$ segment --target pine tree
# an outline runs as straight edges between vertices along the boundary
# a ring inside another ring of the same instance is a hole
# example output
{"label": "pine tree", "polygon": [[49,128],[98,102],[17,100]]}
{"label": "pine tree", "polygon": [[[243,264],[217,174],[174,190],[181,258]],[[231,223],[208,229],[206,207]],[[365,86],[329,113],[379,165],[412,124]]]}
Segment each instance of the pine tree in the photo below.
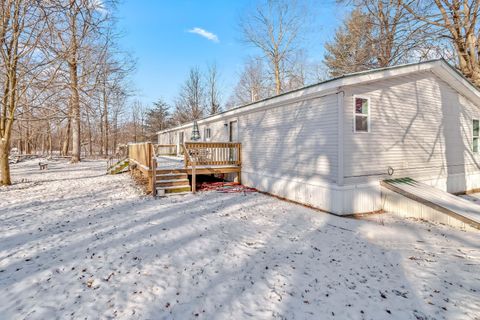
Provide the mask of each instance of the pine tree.
{"label": "pine tree", "polygon": [[155,140],[156,134],[159,131],[166,129],[169,125],[169,118],[170,114],[169,112],[169,108],[166,102],[161,99],[159,99],[154,105],[153,109],[147,111],[146,117],[146,121],[147,135],[151,140]]}
{"label": "pine tree", "polygon": [[325,55],[325,63],[329,71],[330,76],[335,77],[345,74],[369,69],[375,67],[374,48],[372,37],[372,24],[368,15],[358,10],[354,10],[349,17],[344,23],[344,25],[338,28],[335,34],[334,41],[326,44],[324,48],[328,51]]}

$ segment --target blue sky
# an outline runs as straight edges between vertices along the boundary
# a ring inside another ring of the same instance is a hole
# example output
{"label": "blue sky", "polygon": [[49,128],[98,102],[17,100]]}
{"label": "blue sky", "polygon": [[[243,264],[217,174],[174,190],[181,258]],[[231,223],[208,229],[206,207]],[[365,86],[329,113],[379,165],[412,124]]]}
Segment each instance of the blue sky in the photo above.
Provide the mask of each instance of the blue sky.
{"label": "blue sky", "polygon": [[[241,37],[238,26],[238,18],[256,1],[252,0],[236,1],[224,0],[198,1],[188,0],[124,0],[119,9],[119,27],[123,35],[120,41],[121,46],[131,52],[137,60],[137,69],[132,79],[138,92],[138,99],[146,104],[150,104],[160,98],[172,103],[191,67],[196,66],[205,69],[208,63],[216,63],[220,71],[223,103],[227,100],[242,68],[242,64],[248,56],[257,54],[256,49],[249,47],[240,41]],[[309,57],[313,60],[320,60],[323,56],[323,43],[332,38],[334,30],[341,21],[344,11],[335,5],[335,0],[313,0],[316,13],[315,25],[307,36],[306,47]],[[210,38],[188,31],[197,28],[211,32]]]}

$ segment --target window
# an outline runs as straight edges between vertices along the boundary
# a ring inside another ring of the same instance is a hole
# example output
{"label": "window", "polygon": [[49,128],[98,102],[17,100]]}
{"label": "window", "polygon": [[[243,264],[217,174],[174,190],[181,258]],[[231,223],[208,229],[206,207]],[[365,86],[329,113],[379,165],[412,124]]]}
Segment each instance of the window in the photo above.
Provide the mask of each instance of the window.
{"label": "window", "polygon": [[479,142],[480,126],[480,122],[478,119],[474,119],[473,122],[473,143],[472,148],[474,153],[478,153],[479,149]]}
{"label": "window", "polygon": [[204,128],[204,137],[205,141],[209,141],[211,137],[211,129],[209,128]]}
{"label": "window", "polygon": [[370,99],[361,97],[354,97],[354,132],[369,132],[370,128],[369,117]]}

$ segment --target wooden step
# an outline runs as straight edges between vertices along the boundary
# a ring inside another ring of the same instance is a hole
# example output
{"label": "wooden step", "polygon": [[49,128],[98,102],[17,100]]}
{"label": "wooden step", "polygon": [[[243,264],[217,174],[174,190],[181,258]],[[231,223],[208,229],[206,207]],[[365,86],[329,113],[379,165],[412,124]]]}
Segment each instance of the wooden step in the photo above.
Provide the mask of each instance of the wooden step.
{"label": "wooden step", "polygon": [[161,194],[160,190],[164,190],[165,194],[180,193],[190,192],[191,190],[191,189],[190,185],[186,184],[188,185],[173,186],[163,187],[157,187],[157,194]]}
{"label": "wooden step", "polygon": [[187,173],[187,170],[185,169],[157,169],[156,172],[157,175],[168,174],[182,174]]}
{"label": "wooden step", "polygon": [[160,180],[156,181],[156,186],[159,187],[181,186],[182,186],[190,184],[188,179],[174,179],[172,180]]}
{"label": "wooden step", "polygon": [[188,177],[189,176],[185,173],[176,173],[162,174],[158,174],[157,172],[156,179],[157,181],[164,180],[170,180],[183,179],[187,179]]}

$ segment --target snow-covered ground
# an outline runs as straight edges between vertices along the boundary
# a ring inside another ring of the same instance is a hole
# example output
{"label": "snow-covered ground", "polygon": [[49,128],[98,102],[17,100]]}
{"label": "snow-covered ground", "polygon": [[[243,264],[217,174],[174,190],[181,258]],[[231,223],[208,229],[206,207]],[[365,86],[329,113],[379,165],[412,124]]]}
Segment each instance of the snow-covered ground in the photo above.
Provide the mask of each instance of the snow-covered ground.
{"label": "snow-covered ground", "polygon": [[158,199],[146,198],[134,187],[128,175],[106,176],[106,162],[91,161],[73,165],[63,162],[50,162],[48,171],[38,171],[38,160],[13,165],[14,186],[0,189],[0,319],[285,319],[480,319],[480,232],[465,232],[449,227],[410,220],[400,220],[387,214],[371,216],[364,220],[339,218],[257,193],[229,194],[210,192]]}

